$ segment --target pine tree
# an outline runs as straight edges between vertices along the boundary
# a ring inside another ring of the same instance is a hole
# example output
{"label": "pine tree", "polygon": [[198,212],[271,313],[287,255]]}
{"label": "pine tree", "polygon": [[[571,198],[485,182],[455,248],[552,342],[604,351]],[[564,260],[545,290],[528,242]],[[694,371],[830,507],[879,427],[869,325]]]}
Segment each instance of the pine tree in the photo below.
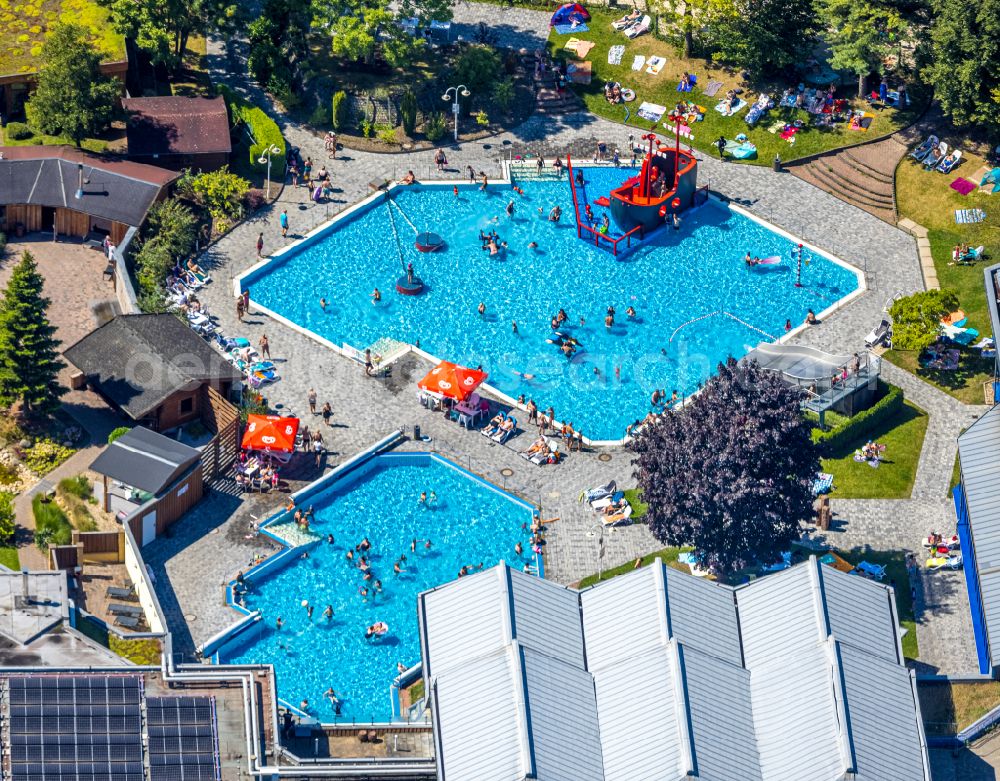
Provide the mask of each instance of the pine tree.
{"label": "pine tree", "polygon": [[51,413],[59,404],[59,397],[66,391],[57,383],[57,373],[64,365],[59,359],[59,340],[54,337],[55,329],[49,322],[46,311],[51,302],[42,295],[44,281],[31,254],[24,251],[21,261],[14,268],[0,304],[0,404],[8,406],[20,401],[25,415]]}

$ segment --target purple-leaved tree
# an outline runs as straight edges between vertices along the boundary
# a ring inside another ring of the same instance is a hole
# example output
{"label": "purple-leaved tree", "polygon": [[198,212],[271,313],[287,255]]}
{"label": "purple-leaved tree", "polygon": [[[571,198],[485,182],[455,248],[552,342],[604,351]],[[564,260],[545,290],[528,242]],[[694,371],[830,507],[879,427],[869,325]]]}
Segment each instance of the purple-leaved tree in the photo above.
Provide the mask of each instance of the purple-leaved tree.
{"label": "purple-leaved tree", "polygon": [[813,516],[812,484],[819,467],[818,451],[810,439],[811,428],[799,409],[799,393],[754,362],[738,363],[731,357],[684,410],[663,415],[652,425],[646,426],[629,446],[637,456],[633,461],[651,532],[663,543],[674,546],[691,545],[703,564],[716,573],[730,573],[757,561],[774,562],[800,534],[800,524]]}

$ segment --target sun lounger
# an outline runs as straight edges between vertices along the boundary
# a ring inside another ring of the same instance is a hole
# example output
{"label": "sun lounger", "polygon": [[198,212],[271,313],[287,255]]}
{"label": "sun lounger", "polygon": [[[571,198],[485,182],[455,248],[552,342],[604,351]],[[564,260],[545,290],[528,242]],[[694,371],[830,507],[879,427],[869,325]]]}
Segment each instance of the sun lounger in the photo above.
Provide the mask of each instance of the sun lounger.
{"label": "sun lounger", "polygon": [[886,568],[885,566],[862,561],[857,565],[857,569],[861,572],[879,581],[883,579],[886,573]]}
{"label": "sun lounger", "polygon": [[631,523],[632,508],[631,505],[626,505],[622,512],[611,516],[606,516],[602,518],[603,524],[606,527],[612,527],[620,525],[627,525]]}
{"label": "sun lounger", "polygon": [[884,343],[889,343],[891,347],[891,322],[887,319],[883,318],[880,324],[874,328],[865,338],[865,343],[866,347],[871,348]]}
{"label": "sun lounger", "polygon": [[114,622],[116,625],[131,629],[138,627],[140,623],[140,619],[137,617],[126,615],[117,615]]}
{"label": "sun lounger", "polygon": [[955,570],[963,567],[963,559],[961,554],[946,556],[932,556],[927,559],[925,565],[927,569],[932,571],[946,568]]}
{"label": "sun lounger", "polygon": [[939,140],[936,136],[931,135],[909,154],[910,157],[918,161],[922,161],[937,145]]}
{"label": "sun lounger", "polygon": [[928,170],[937,166],[948,153],[949,148],[947,142],[940,142],[938,146],[929,153],[925,158],[923,162],[924,168]]}
{"label": "sun lounger", "polygon": [[106,597],[116,599],[131,599],[136,598],[135,589],[134,587],[125,587],[109,586],[106,590]]}
{"label": "sun lounger", "polygon": [[935,169],[939,172],[947,174],[960,162],[962,155],[962,151],[957,149],[952,151],[952,153],[939,162]]}
{"label": "sun lounger", "polygon": [[610,24],[616,31],[622,31],[640,22],[642,18],[642,15],[633,15],[629,13]]}
{"label": "sun lounger", "polygon": [[591,507],[596,510],[602,510],[612,504],[621,501],[624,497],[624,492],[620,491],[617,491],[612,494],[603,496],[590,502]]}
{"label": "sun lounger", "polygon": [[492,441],[503,444],[513,435],[517,428],[517,422],[515,417],[509,415],[493,436],[491,437]]}
{"label": "sun lounger", "polygon": [[612,480],[602,486],[585,491],[580,493],[579,501],[585,500],[589,503],[604,497],[609,496],[616,491],[616,482]]}
{"label": "sun lounger", "polygon": [[132,605],[128,605],[117,603],[109,603],[107,608],[109,613],[113,615],[128,615],[139,616],[143,615],[143,611],[140,606]]}
{"label": "sun lounger", "polygon": [[624,30],[624,33],[628,38],[633,39],[648,31],[652,21],[650,16],[646,15],[637,24],[630,26]]}

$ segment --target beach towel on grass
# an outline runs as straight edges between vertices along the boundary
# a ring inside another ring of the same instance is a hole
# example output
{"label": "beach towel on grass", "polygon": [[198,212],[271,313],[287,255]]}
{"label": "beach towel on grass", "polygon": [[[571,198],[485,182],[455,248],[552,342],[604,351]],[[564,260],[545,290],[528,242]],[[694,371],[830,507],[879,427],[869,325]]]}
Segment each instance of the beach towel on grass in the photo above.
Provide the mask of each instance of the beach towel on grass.
{"label": "beach towel on grass", "polygon": [[710,80],[706,86],[704,91],[704,95],[710,97],[714,97],[722,86],[723,86],[723,82],[720,81]]}
{"label": "beach towel on grass", "polygon": [[640,106],[637,112],[637,116],[649,121],[658,122],[666,111],[666,107],[660,105],[647,102],[643,102]]}
{"label": "beach towel on grass", "polygon": [[646,73],[653,75],[658,75],[666,63],[665,58],[654,56],[649,58],[647,62]]}
{"label": "beach towel on grass", "polygon": [[625,45],[617,45],[610,48],[608,54],[608,64],[619,65],[621,64],[621,60],[625,50]]}
{"label": "beach towel on grass", "polygon": [[581,58],[585,57],[596,44],[594,42],[581,40],[576,38],[571,38],[564,46],[563,48],[574,52],[577,56]]}
{"label": "beach towel on grass", "polygon": [[833,484],[833,475],[829,473],[817,473],[816,479],[814,480],[813,487],[813,493],[817,495],[829,492],[832,488]]}
{"label": "beach towel on grass", "polygon": [[575,25],[569,24],[560,24],[553,26],[557,34],[568,34],[589,32],[589,27],[584,23]]}
{"label": "beach towel on grass", "polygon": [[746,100],[738,98],[731,109],[726,109],[726,101],[720,101],[715,107],[714,109],[725,116],[731,116],[736,114],[748,105]]}
{"label": "beach towel on grass", "polygon": [[574,84],[581,85],[590,85],[592,78],[592,61],[585,61],[580,63],[569,63],[567,66],[567,80]]}
{"label": "beach towel on grass", "polygon": [[631,69],[634,71],[638,71],[642,70],[645,65],[646,61],[645,57],[642,55],[635,55],[632,64]]}
{"label": "beach towel on grass", "polygon": [[849,129],[866,132],[870,126],[875,115],[865,112],[863,114],[854,116],[849,123]]}
{"label": "beach towel on grass", "polygon": [[978,223],[984,221],[986,217],[986,213],[981,209],[965,209],[955,210],[955,219],[957,224],[969,224]]}
{"label": "beach towel on grass", "polygon": [[967,195],[971,192],[976,189],[976,185],[972,182],[962,177],[958,177],[948,186],[962,195]]}

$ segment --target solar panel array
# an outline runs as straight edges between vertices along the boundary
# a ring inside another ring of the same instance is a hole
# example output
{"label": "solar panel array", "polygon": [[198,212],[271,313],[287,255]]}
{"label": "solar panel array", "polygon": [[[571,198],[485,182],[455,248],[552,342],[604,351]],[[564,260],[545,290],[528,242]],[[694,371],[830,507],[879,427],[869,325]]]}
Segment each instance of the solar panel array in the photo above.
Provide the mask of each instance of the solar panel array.
{"label": "solar panel array", "polygon": [[150,781],[219,781],[220,776],[214,701],[208,697],[149,697],[145,703],[149,736]]}
{"label": "solar panel array", "polygon": [[138,676],[11,676],[9,680],[10,715],[7,730],[9,737],[12,781],[144,781],[142,736],[141,681]]}

